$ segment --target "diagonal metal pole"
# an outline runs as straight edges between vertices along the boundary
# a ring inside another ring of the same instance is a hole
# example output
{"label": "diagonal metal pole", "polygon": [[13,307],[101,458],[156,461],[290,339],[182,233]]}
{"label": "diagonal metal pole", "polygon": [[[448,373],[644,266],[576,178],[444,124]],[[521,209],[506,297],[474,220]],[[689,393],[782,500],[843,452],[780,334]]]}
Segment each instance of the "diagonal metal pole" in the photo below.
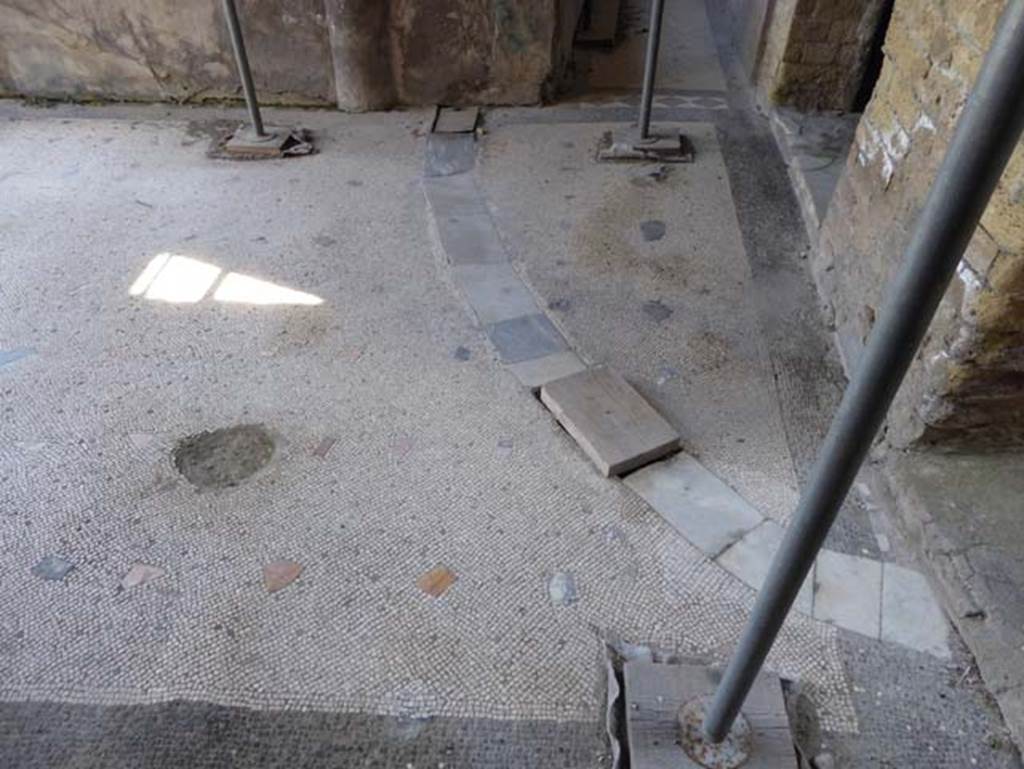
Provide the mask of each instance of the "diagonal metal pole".
{"label": "diagonal metal pole", "polygon": [[833,421],[793,519],[757,599],[750,618],[706,715],[703,732],[712,743],[725,739],[811,567],[913,359],[992,194],[1024,130],[1024,0],[1009,0],[992,44],[918,220],[887,302]]}
{"label": "diagonal metal pole", "polygon": [[234,0],[223,0],[224,13],[227,21],[244,94],[255,135],[261,138],[266,136],[256,95],[236,7]]}
{"label": "diagonal metal pole", "polygon": [[650,125],[661,33],[662,22],[664,10],[664,0],[652,0],[645,59],[639,119],[639,139],[645,140],[650,138]]}

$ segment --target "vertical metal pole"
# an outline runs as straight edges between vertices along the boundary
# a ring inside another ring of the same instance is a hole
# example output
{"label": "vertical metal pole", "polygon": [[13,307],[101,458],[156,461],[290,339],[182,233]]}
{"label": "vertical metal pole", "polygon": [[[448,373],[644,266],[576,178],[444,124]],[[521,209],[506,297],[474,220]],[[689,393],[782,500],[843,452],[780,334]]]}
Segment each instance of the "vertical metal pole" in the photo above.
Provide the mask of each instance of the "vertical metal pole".
{"label": "vertical metal pole", "polygon": [[1009,0],[998,30],[921,213],[884,309],[833,421],[792,522],[757,599],[750,618],[706,716],[703,731],[713,743],[726,737],[813,563],[899,387],[1024,128],[1024,0]]}
{"label": "vertical metal pole", "polygon": [[642,91],[639,120],[639,132],[641,140],[649,139],[652,106],[664,7],[664,0],[652,0],[651,11],[646,49]]}
{"label": "vertical metal pole", "polygon": [[228,24],[235,56],[244,93],[254,131],[257,137],[262,137],[266,136],[256,96],[238,16],[234,0],[223,0],[224,13]]}

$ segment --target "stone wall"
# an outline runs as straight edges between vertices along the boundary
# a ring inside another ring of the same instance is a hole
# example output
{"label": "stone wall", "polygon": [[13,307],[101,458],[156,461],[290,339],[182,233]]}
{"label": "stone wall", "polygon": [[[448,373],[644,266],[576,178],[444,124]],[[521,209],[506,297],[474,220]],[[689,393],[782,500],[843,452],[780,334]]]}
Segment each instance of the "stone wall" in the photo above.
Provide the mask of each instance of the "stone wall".
{"label": "stone wall", "polygon": [[[969,3],[897,0],[884,46],[884,66],[857,132],[855,142],[822,228],[815,269],[821,290],[833,308],[840,346],[849,369],[854,368],[899,258],[991,40],[1005,0],[973,0]],[[899,446],[922,442],[948,446],[995,447],[1024,445],[1024,149],[1018,149],[989,207],[917,361],[899,395],[889,422],[888,440]]]}
{"label": "stone wall", "polygon": [[[237,0],[257,88],[264,103],[331,104],[350,110],[442,103],[513,104],[536,103],[569,63],[573,30],[583,0]],[[219,1],[211,0],[0,0],[0,94],[59,98],[194,101],[238,95],[238,81]]]}
{"label": "stone wall", "polygon": [[848,110],[852,108],[858,93],[880,17],[886,6],[886,0],[729,0],[736,27],[737,47],[752,79],[768,101],[804,109],[831,110]]}
{"label": "stone wall", "polygon": [[885,0],[797,0],[784,48],[773,70],[762,70],[762,81],[771,101],[805,109],[847,110],[852,108],[859,89],[879,19],[885,5]]}
{"label": "stone wall", "polygon": [[[57,98],[101,98],[184,101],[231,96],[237,92],[238,80],[220,2],[209,0],[150,1],[134,0],[0,0],[0,90],[10,93]],[[256,83],[262,99],[268,102],[331,103],[335,97],[321,0],[241,0],[239,4]]]}

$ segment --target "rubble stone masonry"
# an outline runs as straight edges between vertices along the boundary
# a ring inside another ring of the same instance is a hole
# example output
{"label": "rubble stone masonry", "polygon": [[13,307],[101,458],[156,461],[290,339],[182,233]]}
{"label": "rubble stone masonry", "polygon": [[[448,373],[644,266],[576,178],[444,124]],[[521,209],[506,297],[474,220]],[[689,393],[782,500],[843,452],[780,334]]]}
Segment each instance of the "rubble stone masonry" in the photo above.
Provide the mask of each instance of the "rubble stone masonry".
{"label": "rubble stone masonry", "polygon": [[[823,224],[814,266],[817,281],[833,315],[840,344],[848,369],[854,368],[885,293],[994,33],[1005,0],[897,0],[884,45],[884,67],[859,126],[846,166]],[[994,448],[1024,445],[1024,151],[1018,148],[989,206],[890,417],[888,440],[898,446],[925,443],[949,447]]]}

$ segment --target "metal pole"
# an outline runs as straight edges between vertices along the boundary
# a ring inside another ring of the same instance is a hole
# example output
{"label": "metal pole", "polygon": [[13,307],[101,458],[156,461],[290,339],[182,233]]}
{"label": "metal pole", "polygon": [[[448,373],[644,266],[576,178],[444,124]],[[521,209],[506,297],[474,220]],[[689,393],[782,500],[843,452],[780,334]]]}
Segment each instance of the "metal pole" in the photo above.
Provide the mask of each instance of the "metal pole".
{"label": "metal pole", "polygon": [[799,505],[756,601],[751,617],[704,720],[704,732],[710,741],[719,742],[727,735],[745,699],[871,445],[1005,167],[1024,130],[1024,0],[1009,0],[998,30],[921,213],[880,320],[868,342],[860,364],[842,399]]}
{"label": "metal pole", "polygon": [[224,12],[228,24],[235,56],[243,89],[255,135],[260,138],[266,136],[256,96],[238,16],[234,0],[223,0]]}
{"label": "metal pole", "polygon": [[646,49],[639,122],[640,140],[650,139],[650,126],[653,95],[660,42],[661,30],[664,7],[664,0],[652,0],[651,11]]}

